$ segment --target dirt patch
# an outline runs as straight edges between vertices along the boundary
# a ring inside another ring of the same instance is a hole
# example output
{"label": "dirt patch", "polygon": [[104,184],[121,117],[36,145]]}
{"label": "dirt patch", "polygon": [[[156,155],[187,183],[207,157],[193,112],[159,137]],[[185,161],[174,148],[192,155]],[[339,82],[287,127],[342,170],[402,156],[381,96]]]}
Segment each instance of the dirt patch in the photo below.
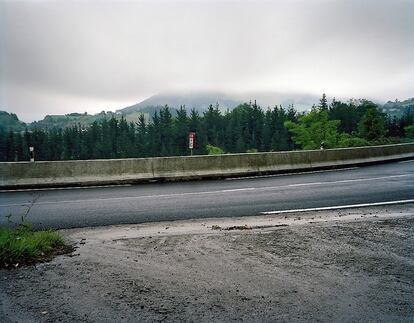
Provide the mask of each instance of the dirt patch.
{"label": "dirt patch", "polygon": [[229,231],[236,230],[252,230],[252,227],[247,225],[242,225],[244,226],[238,225],[234,226],[232,226],[224,228],[222,229],[225,230]]}
{"label": "dirt patch", "polygon": [[[0,321],[67,322],[77,321],[92,322],[179,321],[338,321],[413,322],[414,316],[414,205],[367,209],[295,214],[264,217],[200,220],[64,231],[65,236],[79,245],[72,257],[60,256],[51,262],[11,271],[0,271]],[[249,226],[250,230],[211,230],[214,225],[224,228]]]}
{"label": "dirt patch", "polygon": [[35,259],[31,258],[24,258],[17,262],[7,263],[0,263],[0,269],[13,270],[19,267],[32,266],[36,264],[52,261],[55,257],[62,255],[67,255],[72,256],[73,251],[75,251],[75,247],[71,245],[65,245],[63,246],[58,246],[53,249],[47,253],[44,253]]}

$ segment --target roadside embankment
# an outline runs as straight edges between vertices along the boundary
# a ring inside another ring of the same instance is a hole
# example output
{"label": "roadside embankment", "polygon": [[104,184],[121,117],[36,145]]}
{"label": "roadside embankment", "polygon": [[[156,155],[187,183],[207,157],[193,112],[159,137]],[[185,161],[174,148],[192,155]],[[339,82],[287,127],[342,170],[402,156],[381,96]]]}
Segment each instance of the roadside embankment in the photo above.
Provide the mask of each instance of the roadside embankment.
{"label": "roadside embankment", "polygon": [[414,317],[414,204],[406,204],[355,209],[270,215],[266,216],[181,221],[60,231],[66,238],[76,244],[77,250],[70,256],[60,256],[51,262],[11,271],[0,271],[0,322],[23,321],[28,318],[34,322],[76,321],[99,322],[174,321],[293,321],[412,322]]}
{"label": "roadside embankment", "polygon": [[145,181],[183,180],[198,178],[240,176],[298,171],[313,169],[329,168],[383,162],[414,157],[414,143],[404,144],[351,148],[303,151],[256,153],[176,157],[149,158],[97,160],[38,162],[8,162],[0,163],[0,188],[35,187],[82,185],[97,185],[140,182]]}

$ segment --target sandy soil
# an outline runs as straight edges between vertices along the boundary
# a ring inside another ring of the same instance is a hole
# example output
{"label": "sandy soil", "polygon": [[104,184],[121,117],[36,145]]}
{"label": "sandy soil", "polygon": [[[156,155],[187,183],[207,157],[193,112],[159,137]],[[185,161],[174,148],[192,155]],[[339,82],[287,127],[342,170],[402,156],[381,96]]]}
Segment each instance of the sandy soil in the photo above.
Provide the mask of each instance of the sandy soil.
{"label": "sandy soil", "polygon": [[[414,204],[396,206],[226,219],[209,219],[62,231],[67,240],[76,244],[77,248],[71,255],[59,256],[51,262],[14,270],[0,270],[0,322],[121,322],[154,321],[307,321],[414,322]],[[246,230],[224,230],[232,226],[246,226]]]}

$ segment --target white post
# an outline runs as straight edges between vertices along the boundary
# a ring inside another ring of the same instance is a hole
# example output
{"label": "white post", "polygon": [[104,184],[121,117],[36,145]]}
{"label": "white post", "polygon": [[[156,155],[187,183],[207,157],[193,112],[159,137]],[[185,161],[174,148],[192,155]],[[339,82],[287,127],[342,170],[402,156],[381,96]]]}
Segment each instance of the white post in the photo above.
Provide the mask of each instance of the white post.
{"label": "white post", "polygon": [[30,146],[29,148],[30,156],[30,162],[34,162],[35,161],[34,156],[34,147]]}

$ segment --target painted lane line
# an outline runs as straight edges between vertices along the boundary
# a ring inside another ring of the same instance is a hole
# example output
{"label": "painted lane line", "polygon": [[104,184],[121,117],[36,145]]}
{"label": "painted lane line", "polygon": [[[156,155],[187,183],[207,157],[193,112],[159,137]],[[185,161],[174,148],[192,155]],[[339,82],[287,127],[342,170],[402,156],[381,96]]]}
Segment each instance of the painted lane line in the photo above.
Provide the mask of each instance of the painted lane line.
{"label": "painted lane line", "polygon": [[355,179],[343,180],[336,181],[320,182],[305,183],[293,184],[287,185],[290,187],[306,186],[319,185],[325,185],[343,183],[349,183],[358,182],[371,181],[383,179],[394,178],[407,177],[414,176],[414,174],[405,174],[401,175],[394,175],[378,177],[370,178]]}
{"label": "painted lane line", "polygon": [[414,158],[413,160],[409,160],[397,162],[400,163],[409,163],[414,162]]}
{"label": "painted lane line", "polygon": [[241,188],[239,189],[230,189],[218,191],[219,192],[227,193],[230,192],[247,191],[255,190],[258,188]]}
{"label": "painted lane line", "polygon": [[292,187],[296,187],[307,186],[318,185],[322,185],[328,183],[335,183],[333,182],[314,182],[310,183],[305,183],[291,184],[287,186]]}
{"label": "painted lane line", "polygon": [[[328,182],[320,182],[304,183],[274,186],[258,187],[238,188],[221,190],[211,191],[189,192],[166,194],[135,196],[90,199],[67,200],[59,201],[41,202],[37,202],[36,206],[42,205],[65,204],[71,203],[94,202],[108,201],[127,200],[147,199],[156,198],[167,198],[187,196],[194,196],[201,195],[230,193],[234,192],[253,191],[280,190],[294,187],[318,185],[329,185],[343,183],[349,183],[371,181],[393,178],[410,177],[414,176],[414,174],[403,174],[401,175],[394,175],[371,178],[334,181]],[[11,207],[27,205],[30,202],[22,202],[24,203],[2,204],[0,207]]]}
{"label": "painted lane line", "polygon": [[295,187],[313,186],[320,185],[328,185],[344,183],[364,182],[369,181],[373,181],[377,180],[393,178],[408,177],[414,176],[414,174],[404,174],[402,175],[396,175],[386,176],[371,178],[353,179],[347,180],[332,181],[322,182],[316,182],[304,183],[292,184],[281,186],[270,186],[258,188],[255,189],[259,190],[271,190],[280,188]]}
{"label": "painted lane line", "polygon": [[340,209],[359,208],[364,207],[379,206],[392,205],[399,204],[414,203],[414,199],[407,199],[409,200],[387,201],[383,202],[367,203],[360,204],[344,205],[324,207],[313,208],[297,209],[284,210],[270,211],[260,212],[260,214],[267,215],[281,214],[286,213],[290,213],[307,212],[314,211],[333,210]]}
{"label": "painted lane line", "polygon": [[227,178],[224,180],[229,181],[242,180],[246,179],[265,178],[277,177],[288,176],[299,175],[306,174],[321,173],[330,172],[334,172],[351,170],[361,168],[359,167],[348,167],[350,168],[346,168],[327,170],[320,170],[303,172],[299,172],[282,174],[261,175],[253,176],[236,177],[232,178]]}
{"label": "painted lane line", "polygon": [[[232,189],[212,191],[194,192],[177,193],[169,194],[154,195],[132,196],[121,197],[107,198],[87,199],[69,200],[58,201],[42,202],[37,202],[35,205],[37,206],[42,205],[65,204],[71,203],[94,202],[105,201],[128,200],[146,199],[155,198],[168,198],[182,196],[206,195],[209,194],[218,194],[234,192],[243,191],[249,191],[257,189],[255,188],[242,188],[240,189]],[[31,202],[22,202],[24,203],[6,204],[0,205],[0,207],[4,207],[25,206]]]}

